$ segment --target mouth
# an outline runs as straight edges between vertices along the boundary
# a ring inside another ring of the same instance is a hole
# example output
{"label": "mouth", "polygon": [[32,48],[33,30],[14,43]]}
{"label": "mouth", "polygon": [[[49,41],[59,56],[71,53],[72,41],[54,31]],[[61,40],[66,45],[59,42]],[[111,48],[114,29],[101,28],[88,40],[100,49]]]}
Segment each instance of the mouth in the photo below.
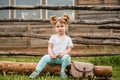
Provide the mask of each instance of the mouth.
{"label": "mouth", "polygon": [[59,32],[63,32],[61,29]]}

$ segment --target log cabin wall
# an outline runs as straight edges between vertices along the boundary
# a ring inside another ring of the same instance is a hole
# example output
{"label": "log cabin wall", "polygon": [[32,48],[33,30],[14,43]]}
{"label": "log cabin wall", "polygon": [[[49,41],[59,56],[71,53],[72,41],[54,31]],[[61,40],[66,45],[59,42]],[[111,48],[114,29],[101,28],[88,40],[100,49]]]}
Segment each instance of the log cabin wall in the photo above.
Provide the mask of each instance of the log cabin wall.
{"label": "log cabin wall", "polygon": [[[43,34],[50,35],[55,33],[54,31],[54,27],[50,24],[49,23],[33,22],[28,21],[24,22],[20,21],[16,22],[7,21],[5,22],[0,22],[0,32],[13,33],[19,33],[17,32],[24,33],[28,33]],[[27,49],[38,48],[47,49],[47,46],[48,40],[43,39],[39,39],[27,37],[0,37],[0,49],[9,49],[7,48],[13,49],[17,48],[18,49],[22,48]],[[116,36],[120,36],[120,30],[112,29],[100,29],[97,27],[102,25],[94,25],[76,24],[71,24],[69,30],[69,35],[73,38],[83,39],[80,37],[83,36]],[[79,10],[75,10],[75,19],[78,20],[100,20],[114,18],[120,18],[120,12],[118,11],[95,11]],[[75,5],[119,5],[119,0],[75,0]],[[96,45],[91,45],[75,44],[74,50],[75,49],[79,49],[84,46],[85,46],[85,49],[87,45],[91,46],[95,46]],[[113,26],[115,25],[120,26],[119,24],[103,24],[109,26]],[[44,17],[42,18],[45,18],[45,15],[43,14]],[[41,12],[44,13],[44,12],[45,11]],[[97,46],[99,46],[98,44]]]}

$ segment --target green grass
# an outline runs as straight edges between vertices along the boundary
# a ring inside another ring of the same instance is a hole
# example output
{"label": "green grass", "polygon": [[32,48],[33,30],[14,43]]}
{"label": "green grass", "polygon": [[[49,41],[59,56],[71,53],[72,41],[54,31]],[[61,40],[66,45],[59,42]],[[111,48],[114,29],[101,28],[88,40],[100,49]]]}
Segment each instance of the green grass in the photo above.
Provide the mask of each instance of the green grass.
{"label": "green grass", "polygon": [[[77,61],[86,62],[90,62],[94,64],[95,65],[101,65],[108,66],[112,66],[113,70],[112,76],[112,80],[120,80],[120,56],[110,56],[108,57],[80,57],[72,58],[72,61]],[[37,63],[40,59],[40,57],[23,57],[25,56],[21,57],[14,57],[16,56],[9,57],[1,56],[0,59],[0,61],[8,61],[23,62],[35,62]],[[0,80],[29,80],[28,75],[20,75],[16,74],[16,75],[9,74],[5,77],[0,74]],[[51,75],[45,74],[47,75],[42,75],[38,78],[34,80],[61,80],[62,78],[59,77],[59,75]],[[63,79],[64,80],[74,80],[72,79]]]}

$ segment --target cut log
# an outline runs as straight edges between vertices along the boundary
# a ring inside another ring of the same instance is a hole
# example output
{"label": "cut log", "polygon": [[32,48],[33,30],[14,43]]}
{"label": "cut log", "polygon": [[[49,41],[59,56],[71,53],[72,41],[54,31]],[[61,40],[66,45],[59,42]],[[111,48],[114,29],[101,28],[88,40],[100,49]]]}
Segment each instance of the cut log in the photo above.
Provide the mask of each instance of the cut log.
{"label": "cut log", "polygon": [[[21,74],[30,74],[34,71],[37,64],[38,63],[34,63],[20,62],[12,62],[4,61],[0,61],[0,72],[3,72],[3,75],[7,75],[7,73],[11,73],[16,74],[16,73]],[[50,72],[52,74],[58,74],[60,72],[61,66],[59,65],[55,65],[55,66],[47,64],[47,65],[43,71],[40,73],[45,73]]]}
{"label": "cut log", "polygon": [[111,5],[113,6],[109,5],[82,5],[68,6],[45,6],[41,5],[29,6],[22,6],[18,5],[20,6],[16,5],[18,6],[13,5],[15,6],[11,5],[12,6],[0,6],[0,10],[3,10],[12,9],[10,10],[15,9],[29,10],[41,9],[54,10],[88,10],[92,11],[90,10],[101,11],[120,11],[120,6],[118,5]]}
{"label": "cut log", "polygon": [[100,77],[111,77],[112,75],[112,67],[110,66],[94,66],[94,72],[95,76]]}
{"label": "cut log", "polygon": [[[118,18],[112,18],[110,19],[95,20],[73,20],[72,19],[71,24],[85,24],[88,25],[86,24],[91,25],[96,25],[109,24],[111,23],[120,24],[120,19]],[[50,24],[48,19],[44,20],[45,19],[0,19],[0,22],[35,22],[48,23]]]}
{"label": "cut log", "polygon": [[[30,74],[34,71],[37,64],[38,63],[34,63],[22,62],[12,62],[4,61],[0,61],[0,72],[3,72],[4,75],[7,75],[7,73],[12,72],[13,73],[26,74]],[[110,66],[95,66],[94,69],[94,73],[96,76],[105,77],[110,77],[112,73],[112,67]],[[47,65],[43,71],[40,73],[47,73],[48,72],[52,74],[59,74],[61,69],[61,66],[59,65],[53,65],[47,64]]]}

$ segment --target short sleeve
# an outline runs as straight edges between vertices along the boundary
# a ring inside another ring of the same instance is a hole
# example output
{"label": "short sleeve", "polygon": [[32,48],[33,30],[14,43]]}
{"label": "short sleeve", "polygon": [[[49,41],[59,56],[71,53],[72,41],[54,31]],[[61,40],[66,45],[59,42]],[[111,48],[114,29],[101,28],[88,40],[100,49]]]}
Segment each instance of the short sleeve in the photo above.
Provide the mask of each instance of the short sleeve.
{"label": "short sleeve", "polygon": [[69,36],[68,42],[68,46],[72,47],[73,49],[74,46],[72,41],[70,37]]}
{"label": "short sleeve", "polygon": [[52,35],[49,40],[48,43],[54,44],[53,43],[54,41],[53,36],[54,35]]}

